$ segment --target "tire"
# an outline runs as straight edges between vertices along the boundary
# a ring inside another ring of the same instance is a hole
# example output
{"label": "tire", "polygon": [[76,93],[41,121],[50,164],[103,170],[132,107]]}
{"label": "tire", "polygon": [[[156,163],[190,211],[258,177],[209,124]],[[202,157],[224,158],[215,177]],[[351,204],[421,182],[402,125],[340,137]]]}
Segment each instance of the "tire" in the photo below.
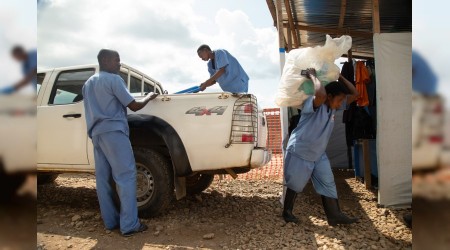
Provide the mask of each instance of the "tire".
{"label": "tire", "polygon": [[5,173],[0,172],[0,202],[3,201],[8,201],[13,197],[16,195],[18,189],[22,186],[26,179],[27,175],[25,174],[13,174],[9,175]]}
{"label": "tire", "polygon": [[38,174],[37,175],[37,184],[40,185],[53,183],[57,178],[60,175],[58,174],[52,174],[44,173],[46,174],[40,173]]}
{"label": "tire", "polygon": [[137,175],[136,177],[137,181],[137,197],[139,216],[143,218],[154,217],[165,211],[174,197],[174,190],[172,168],[171,164],[165,157],[153,150],[144,148],[134,148],[134,154],[136,163]]}
{"label": "tire", "polygon": [[214,179],[214,175],[212,174],[206,174],[196,173],[196,174],[186,177],[186,192],[191,195],[200,193],[207,189],[212,183]]}

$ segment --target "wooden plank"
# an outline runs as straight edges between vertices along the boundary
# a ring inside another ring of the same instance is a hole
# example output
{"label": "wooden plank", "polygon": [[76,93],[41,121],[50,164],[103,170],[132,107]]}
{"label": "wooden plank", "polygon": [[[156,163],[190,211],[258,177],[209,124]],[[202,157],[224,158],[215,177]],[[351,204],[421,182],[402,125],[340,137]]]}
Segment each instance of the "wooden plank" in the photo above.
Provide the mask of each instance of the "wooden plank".
{"label": "wooden plank", "polygon": [[268,6],[270,12],[272,16],[274,23],[275,28],[277,25],[277,21],[276,10],[273,0],[266,0],[266,2]]}
{"label": "wooden plank", "polygon": [[346,10],[347,1],[345,0],[341,0],[341,4],[340,15],[339,21],[338,28],[343,28],[345,16]]}
{"label": "wooden plank", "polygon": [[371,189],[372,188],[371,179],[371,169],[370,162],[369,145],[369,141],[366,139],[362,139],[363,145],[363,153],[364,171],[364,178],[365,186],[367,189]]}
{"label": "wooden plank", "polygon": [[282,1],[284,0],[276,0],[276,5],[277,21],[277,25],[279,40],[279,46],[280,50],[282,48],[284,49],[286,46],[285,40],[283,23],[282,12]]}
{"label": "wooden plank", "polygon": [[379,0],[372,0],[372,11],[373,29],[373,33],[381,33],[380,23],[379,8]]}
{"label": "wooden plank", "polygon": [[[299,43],[298,38],[295,31],[296,28],[293,21],[293,12],[291,11],[290,2],[289,0],[284,0],[286,12],[287,14],[289,27],[291,32],[294,39],[294,44],[297,49],[299,47]],[[291,35],[291,34],[289,31],[288,34],[289,38]]]}
{"label": "wooden plank", "polygon": [[288,53],[292,48],[292,40],[291,29],[289,25],[287,28],[287,47]]}
{"label": "wooden plank", "polygon": [[[349,35],[353,37],[369,38],[373,38],[373,32],[356,31],[343,28],[341,29],[337,28],[333,29],[334,28],[328,28],[313,26],[311,26],[296,24],[296,28],[300,30],[315,32],[327,34],[342,35]],[[289,24],[285,23],[284,22],[283,27],[287,27],[288,25]]]}

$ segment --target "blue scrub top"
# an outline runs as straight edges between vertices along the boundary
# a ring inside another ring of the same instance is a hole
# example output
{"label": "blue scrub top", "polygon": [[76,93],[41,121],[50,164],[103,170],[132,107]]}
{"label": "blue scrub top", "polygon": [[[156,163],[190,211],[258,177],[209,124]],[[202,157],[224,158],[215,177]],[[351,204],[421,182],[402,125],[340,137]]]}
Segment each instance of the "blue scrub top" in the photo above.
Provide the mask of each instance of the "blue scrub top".
{"label": "blue scrub top", "polygon": [[[27,59],[23,62],[22,67],[22,72],[24,76],[28,75],[30,72],[36,69],[37,69],[37,51],[35,50],[31,50],[33,51],[29,51],[27,55]],[[37,88],[37,77],[36,75],[31,79],[34,88]]]}
{"label": "blue scrub top", "polygon": [[223,91],[234,93],[239,93],[248,92],[248,84],[249,78],[244,70],[235,57],[233,57],[227,50],[219,49],[214,51],[215,58],[214,60],[215,64],[213,69],[212,59],[208,61],[208,70],[211,76],[215,74],[219,70],[225,66],[225,72],[216,80],[219,84]]}
{"label": "blue scrub top", "polygon": [[413,68],[412,86],[413,90],[421,93],[431,95],[435,95],[437,91],[437,78],[433,71],[423,57],[416,52],[412,50],[412,70]]}
{"label": "blue scrub top", "polygon": [[123,80],[119,75],[101,71],[99,73],[92,76],[87,80],[83,87],[82,92],[84,99],[85,112],[88,134],[90,138],[103,133],[114,131],[121,131],[128,135],[129,135],[129,131],[127,119],[127,107],[134,99],[128,91]]}
{"label": "blue scrub top", "polygon": [[329,109],[327,105],[323,104],[314,111],[313,104],[314,97],[310,96],[305,102],[301,113],[301,117],[297,126],[293,131],[288,142],[287,149],[290,153],[294,154],[303,159],[309,161],[317,161],[324,154],[330,137],[334,126],[335,114],[335,110]]}

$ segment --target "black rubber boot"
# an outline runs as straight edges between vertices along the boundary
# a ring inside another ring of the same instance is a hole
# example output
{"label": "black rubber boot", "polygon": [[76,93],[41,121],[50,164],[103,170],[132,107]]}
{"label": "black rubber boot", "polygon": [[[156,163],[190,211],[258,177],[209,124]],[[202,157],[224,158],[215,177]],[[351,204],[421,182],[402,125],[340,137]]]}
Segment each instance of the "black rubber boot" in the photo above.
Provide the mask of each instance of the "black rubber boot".
{"label": "black rubber boot", "polygon": [[354,223],[358,221],[359,220],[355,218],[351,218],[342,213],[340,209],[339,204],[337,199],[327,197],[322,195],[322,201],[325,213],[327,217],[328,224],[331,226],[335,226],[339,224],[350,224]]}
{"label": "black rubber boot", "polygon": [[285,196],[282,215],[285,221],[288,222],[299,223],[299,222],[298,218],[295,217],[292,212],[296,197],[297,197],[297,193],[294,191],[288,188],[287,188]]}

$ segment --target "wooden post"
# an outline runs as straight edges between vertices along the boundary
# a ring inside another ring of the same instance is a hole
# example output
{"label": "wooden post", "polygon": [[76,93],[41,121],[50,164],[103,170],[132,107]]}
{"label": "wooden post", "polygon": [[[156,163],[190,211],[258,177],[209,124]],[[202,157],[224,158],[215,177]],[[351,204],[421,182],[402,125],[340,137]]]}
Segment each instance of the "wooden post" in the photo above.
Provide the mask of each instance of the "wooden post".
{"label": "wooden post", "polygon": [[338,27],[339,29],[343,28],[344,21],[345,17],[346,9],[346,0],[341,0],[341,4],[340,15]]}
{"label": "wooden post", "polygon": [[363,152],[364,170],[364,179],[365,185],[367,189],[371,189],[372,188],[371,179],[370,153],[369,146],[369,140],[367,139],[362,139],[363,145]]}
{"label": "wooden post", "polygon": [[291,29],[289,25],[287,28],[287,51],[288,53],[291,49],[292,51],[292,40]]}
{"label": "wooden post", "polygon": [[373,33],[381,33],[380,23],[379,8],[379,0],[372,0],[372,11],[373,29]]}
{"label": "wooden post", "polygon": [[348,58],[348,62],[351,63],[353,58],[352,57],[352,49],[350,48],[347,53]]}

